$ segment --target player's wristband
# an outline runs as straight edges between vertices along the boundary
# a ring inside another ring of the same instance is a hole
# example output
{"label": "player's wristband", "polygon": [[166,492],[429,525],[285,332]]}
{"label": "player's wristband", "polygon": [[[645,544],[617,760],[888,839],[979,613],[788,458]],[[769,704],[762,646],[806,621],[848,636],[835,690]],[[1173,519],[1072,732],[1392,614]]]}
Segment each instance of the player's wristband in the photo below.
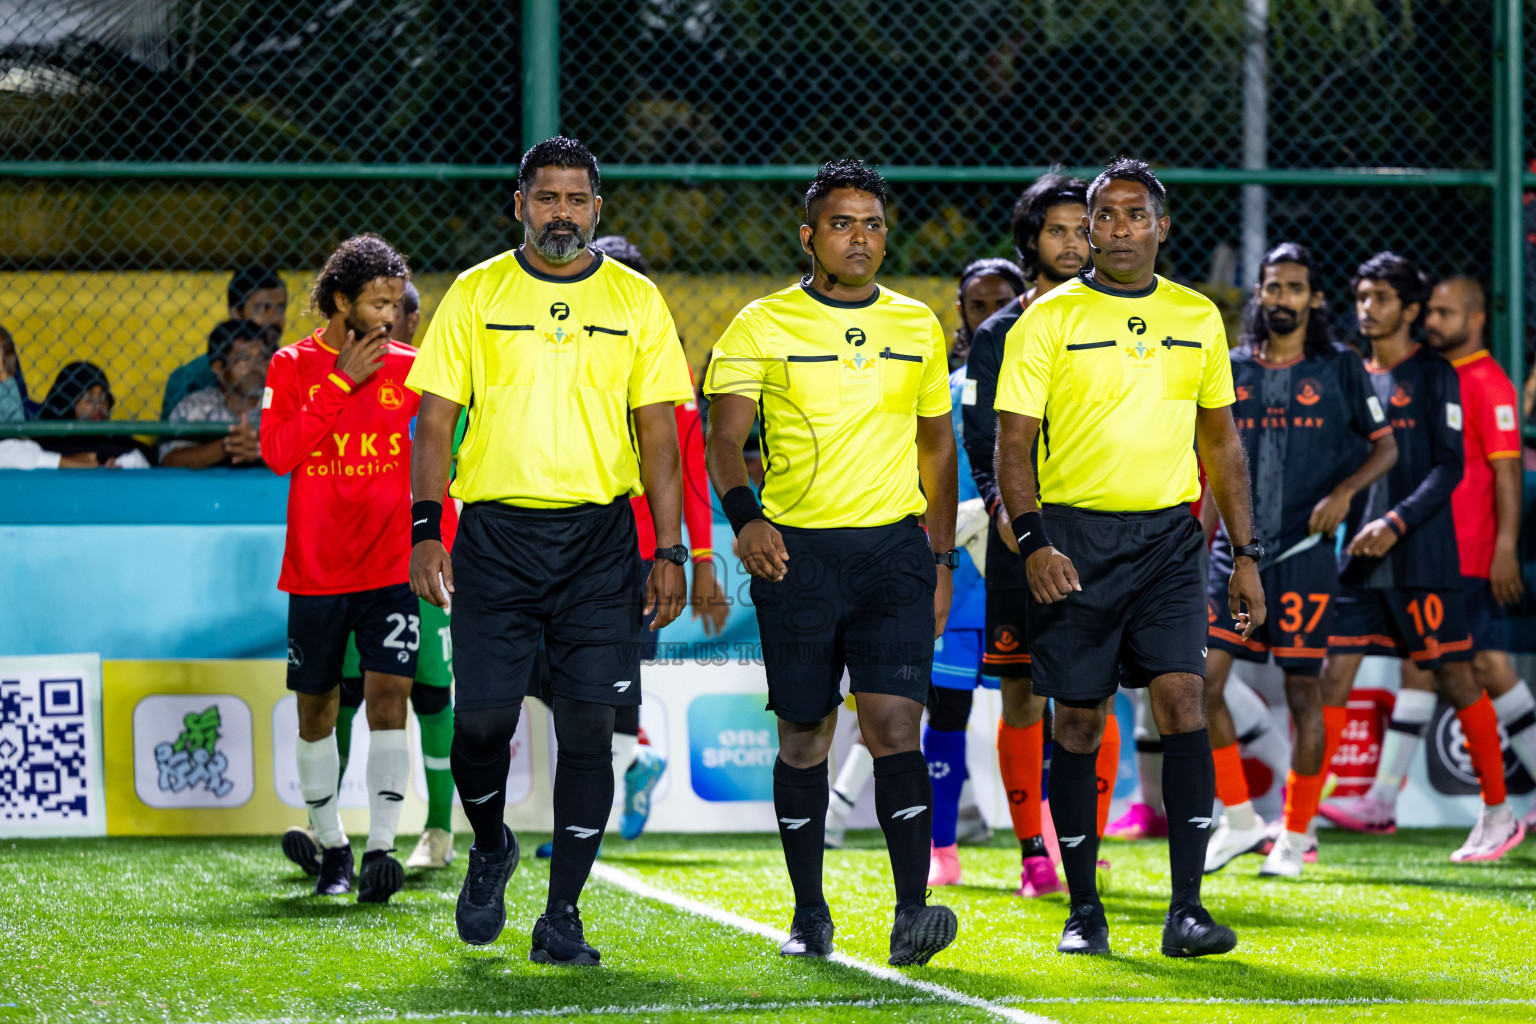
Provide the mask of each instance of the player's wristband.
{"label": "player's wristband", "polygon": [[1395,510],[1389,510],[1383,518],[1400,538],[1406,534],[1406,524]]}
{"label": "player's wristband", "polygon": [[738,535],[747,524],[755,520],[764,518],[762,508],[750,486],[742,485],[728,491],[721,498],[721,504],[734,533]]}
{"label": "player's wristband", "polygon": [[441,519],[444,507],[437,501],[423,500],[413,503],[411,511],[411,542],[412,546],[425,540],[441,541]]}
{"label": "player's wristband", "polygon": [[1033,510],[1012,521],[1012,526],[1021,557],[1026,559],[1037,550],[1051,545],[1046,535],[1043,516],[1038,510]]}

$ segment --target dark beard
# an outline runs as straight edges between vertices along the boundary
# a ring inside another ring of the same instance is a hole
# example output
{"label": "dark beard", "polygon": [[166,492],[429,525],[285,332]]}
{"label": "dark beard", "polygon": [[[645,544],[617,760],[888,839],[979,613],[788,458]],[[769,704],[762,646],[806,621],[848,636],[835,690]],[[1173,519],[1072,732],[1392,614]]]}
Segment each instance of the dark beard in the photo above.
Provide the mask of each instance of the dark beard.
{"label": "dark beard", "polygon": [[372,329],[367,325],[359,321],[354,320],[352,314],[348,314],[345,319],[345,326],[356,338],[361,339]]}
{"label": "dark beard", "polygon": [[1284,307],[1278,307],[1270,308],[1261,306],[1261,322],[1267,332],[1276,335],[1282,335],[1294,332],[1300,324],[1300,317],[1294,311]]}
{"label": "dark beard", "polygon": [[[571,262],[587,249],[592,237],[592,231],[584,231],[572,221],[554,220],[543,226],[535,237],[531,229],[525,229],[525,242],[533,247],[545,261],[558,266]],[[557,229],[563,229],[572,233],[562,238],[556,238],[553,233]]]}

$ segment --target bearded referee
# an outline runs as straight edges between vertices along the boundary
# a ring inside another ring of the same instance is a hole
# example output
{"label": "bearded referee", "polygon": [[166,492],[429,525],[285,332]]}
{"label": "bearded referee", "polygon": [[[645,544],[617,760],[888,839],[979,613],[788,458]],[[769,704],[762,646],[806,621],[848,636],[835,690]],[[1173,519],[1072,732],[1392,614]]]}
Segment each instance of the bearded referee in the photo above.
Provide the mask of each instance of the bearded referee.
{"label": "bearded referee", "polygon": [[[601,954],[586,940],[576,904],[598,850],[614,796],[611,749],[616,707],[639,705],[642,613],[655,609],[658,630],[677,616],[685,597],[681,535],[682,484],[673,404],[693,398],[689,374],[669,309],[650,280],[589,247],[602,205],[598,163],[582,143],[562,136],[533,146],[521,159],[514,209],[524,225],[524,245],[461,273],[438,306],[406,385],[423,393],[411,469],[416,498],[441,495],[448,481],[453,433],[463,406],[470,410],[451,495],[465,502],[450,562],[439,536],[440,502],[420,499],[412,507],[411,589],[440,607],[451,601],[456,693],[451,770],[475,837],[455,916],[460,937],[473,945],[494,942],[505,924],[504,889],[518,862],[518,842],[503,822],[510,744],[539,647],[549,654],[551,706],[558,748],[554,788],[554,835],[546,910],[533,927],[530,960],[555,965],[596,965]],[[659,548],[648,580],[643,577],[630,498],[645,484]]]}
{"label": "bearded referee", "polygon": [[[1231,540],[1235,564],[1229,584],[1229,608],[1244,639],[1264,620],[1265,605],[1256,563],[1263,553],[1252,532],[1246,462],[1230,408],[1235,399],[1223,321],[1208,298],[1154,274],[1158,248],[1167,238],[1166,190],[1145,162],[1120,157],[1094,180],[1086,193],[1091,269],[1032,304],[1008,333],[995,403],[1000,418],[996,470],[1033,596],[1027,620],[1035,693],[1056,699],[1055,750],[1048,789],[1069,889],[1071,910],[1058,949],[1064,953],[1109,953],[1108,926],[1096,887],[1096,754],[1117,684],[1150,688],[1152,710],[1163,739],[1172,899],[1163,930],[1162,952],[1174,958],[1228,952],[1237,945],[1234,931],[1215,922],[1200,903],[1200,884],[1214,801],[1214,773],[1202,699],[1206,641],[1205,552],[1202,530],[1187,506],[1200,495],[1198,468],[1203,465]],[[1029,458],[1038,434],[1038,468]]]}

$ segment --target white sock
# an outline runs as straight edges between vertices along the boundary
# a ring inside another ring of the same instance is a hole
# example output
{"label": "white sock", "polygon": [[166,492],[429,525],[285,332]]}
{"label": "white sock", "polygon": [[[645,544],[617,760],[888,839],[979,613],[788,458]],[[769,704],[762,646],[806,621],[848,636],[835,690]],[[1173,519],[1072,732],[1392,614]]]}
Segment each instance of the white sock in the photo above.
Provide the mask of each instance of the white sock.
{"label": "white sock", "polygon": [[1309,843],[1309,835],[1305,832],[1298,833],[1287,830],[1286,834],[1291,844],[1295,849],[1305,851]]}
{"label": "white sock", "polygon": [[638,736],[618,733],[614,733],[611,743],[612,747],[612,766],[615,782],[615,802],[610,811],[609,819],[605,828],[605,834],[618,835],[619,819],[623,809],[625,789],[624,778],[627,771],[635,759],[638,746]]}
{"label": "white sock", "polygon": [[829,802],[829,813],[834,814],[839,821],[846,819],[873,776],[873,756],[867,747],[860,743],[855,743],[850,749],[837,777]]}
{"label": "white sock", "polygon": [[409,747],[406,729],[371,731],[366,770],[366,783],[369,797],[370,819],[366,852],[393,849],[409,775]]}
{"label": "white sock", "polygon": [[1253,808],[1251,801],[1245,801],[1240,804],[1225,808],[1225,812],[1230,828],[1236,831],[1244,831],[1254,828],[1258,822],[1258,818]]}
{"label": "white sock", "polygon": [[312,742],[298,739],[296,749],[297,770],[301,794],[307,805],[310,825],[316,832],[317,840],[323,848],[336,848],[348,842],[342,825],[338,801],[339,775],[339,755],[335,731],[321,740]]}
{"label": "white sock", "polygon": [[1165,815],[1162,790],[1162,753],[1161,738],[1150,709],[1150,702],[1146,690],[1142,688],[1124,690],[1131,701],[1134,714],[1134,739],[1136,747],[1136,759],[1141,797],[1140,802],[1148,806],[1159,815]]}
{"label": "white sock", "polygon": [[1374,799],[1394,803],[1423,741],[1423,732],[1434,712],[1436,697],[1434,692],[1404,689],[1397,694],[1390,721],[1384,736],[1377,774],[1368,796]]}
{"label": "white sock", "polygon": [[1529,774],[1536,778],[1536,699],[1526,681],[1521,679],[1516,686],[1493,702],[1498,720],[1504,727],[1511,747]]}
{"label": "white sock", "polygon": [[971,780],[968,776],[962,786],[959,801],[959,810],[961,815],[974,814],[980,817],[980,810],[976,800]]}

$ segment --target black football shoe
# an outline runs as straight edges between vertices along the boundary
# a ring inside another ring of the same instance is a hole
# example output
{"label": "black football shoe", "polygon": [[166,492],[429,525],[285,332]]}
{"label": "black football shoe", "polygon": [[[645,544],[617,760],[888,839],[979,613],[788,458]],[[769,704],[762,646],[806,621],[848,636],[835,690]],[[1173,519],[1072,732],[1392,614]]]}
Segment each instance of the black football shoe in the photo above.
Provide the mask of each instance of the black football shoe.
{"label": "black football shoe", "polygon": [[315,890],[315,894],[327,896],[346,895],[351,892],[354,878],[354,858],[351,846],[347,843],[337,847],[322,849]]}
{"label": "black football shoe", "polygon": [[1227,953],[1237,946],[1237,936],[1231,928],[1217,924],[1203,906],[1197,905],[1171,907],[1166,918],[1162,940],[1162,953],[1170,957],[1192,957]]}
{"label": "black football shoe", "polygon": [[307,875],[313,877],[318,876],[320,869],[320,854],[319,847],[311,830],[307,827],[293,826],[285,832],[281,840],[281,848],[284,855]]}
{"label": "black football shoe", "polygon": [[833,951],[833,941],[834,927],[827,904],[823,904],[809,908],[796,907],[788,940],[781,945],[780,951],[783,956],[828,957]]}
{"label": "black football shoe", "polygon": [[390,896],[402,889],[404,881],[404,872],[401,863],[390,855],[392,851],[384,850],[365,851],[358,876],[360,881],[358,903],[387,903]]}
{"label": "black football shoe", "polygon": [[506,917],[504,894],[507,883],[517,867],[519,859],[519,847],[516,836],[504,825],[507,848],[496,854],[484,854],[473,844],[470,849],[467,874],[457,901],[456,924],[461,939],[469,944],[484,945],[494,942],[504,928]]}
{"label": "black football shoe", "polygon": [[562,900],[555,905],[555,909],[540,916],[533,929],[529,960],[536,963],[563,966],[592,966],[600,964],[600,952],[585,941],[583,928],[577,908]]}
{"label": "black football shoe", "polygon": [[921,966],[954,941],[958,928],[957,918],[951,908],[941,905],[914,905],[897,914],[891,935],[888,963],[894,966]]}
{"label": "black football shoe", "polygon": [[1110,952],[1107,921],[1102,903],[1078,903],[1072,906],[1058,946],[1058,952],[1068,954],[1106,954]]}

